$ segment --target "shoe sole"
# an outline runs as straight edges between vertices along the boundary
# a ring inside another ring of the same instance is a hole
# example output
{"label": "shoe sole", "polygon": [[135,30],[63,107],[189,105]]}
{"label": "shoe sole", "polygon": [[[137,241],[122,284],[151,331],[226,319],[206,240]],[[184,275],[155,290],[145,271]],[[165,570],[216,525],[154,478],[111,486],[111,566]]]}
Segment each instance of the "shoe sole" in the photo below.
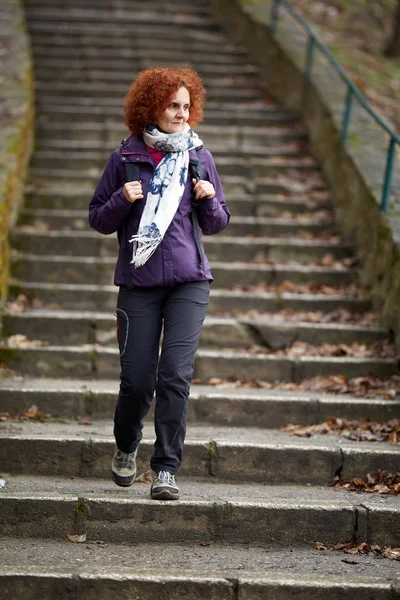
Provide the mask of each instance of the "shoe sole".
{"label": "shoe sole", "polygon": [[111,472],[113,481],[119,486],[122,487],[127,487],[131,486],[134,482],[136,474],[132,477],[126,478],[118,477],[112,470]]}
{"label": "shoe sole", "polygon": [[179,498],[179,493],[174,493],[168,490],[162,490],[158,492],[151,492],[151,498],[155,500],[178,500]]}

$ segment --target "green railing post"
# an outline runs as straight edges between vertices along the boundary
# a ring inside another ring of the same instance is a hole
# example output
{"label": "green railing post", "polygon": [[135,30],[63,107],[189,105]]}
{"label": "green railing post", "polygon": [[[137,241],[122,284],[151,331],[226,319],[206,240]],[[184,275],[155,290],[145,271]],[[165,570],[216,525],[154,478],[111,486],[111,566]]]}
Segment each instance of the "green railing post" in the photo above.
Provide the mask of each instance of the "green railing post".
{"label": "green railing post", "polygon": [[313,35],[308,36],[305,69],[303,81],[302,98],[302,107],[304,108],[306,103],[309,85],[311,80],[311,76],[313,61],[313,56],[315,44],[315,39]]}
{"label": "green railing post", "polygon": [[276,34],[277,25],[279,14],[279,9],[281,2],[281,0],[273,0],[270,17],[270,25],[272,33]]}
{"label": "green railing post", "polygon": [[391,182],[392,178],[394,161],[395,157],[396,141],[393,137],[391,137],[389,146],[388,150],[384,181],[383,190],[380,208],[381,212],[386,212],[388,205],[390,196]]}
{"label": "green railing post", "polygon": [[307,41],[306,60],[302,91],[302,107],[304,111],[308,91],[311,80],[313,64],[313,55],[315,46],[327,59],[336,72],[347,86],[347,95],[344,110],[341,133],[341,143],[347,143],[354,96],[359,104],[390,137],[390,144],[388,149],[380,210],[384,213],[388,208],[396,149],[396,144],[400,145],[400,137],[372,108],[363,94],[349,77],[340,64],[314,33],[310,26],[302,16],[292,5],[290,0],[272,0],[270,16],[270,28],[272,33],[276,33],[279,18],[282,7],[301,27],[307,35]]}
{"label": "green railing post", "polygon": [[349,125],[351,113],[353,96],[353,90],[351,86],[348,86],[348,89],[344,114],[343,119],[342,129],[341,136],[341,142],[344,143],[347,141]]}

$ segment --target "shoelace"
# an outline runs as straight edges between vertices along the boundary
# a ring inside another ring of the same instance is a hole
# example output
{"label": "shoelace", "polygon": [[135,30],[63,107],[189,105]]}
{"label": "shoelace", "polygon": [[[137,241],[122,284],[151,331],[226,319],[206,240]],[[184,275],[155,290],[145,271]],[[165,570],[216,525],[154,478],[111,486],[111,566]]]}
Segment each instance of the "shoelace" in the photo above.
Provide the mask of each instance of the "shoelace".
{"label": "shoelace", "polygon": [[171,473],[167,471],[160,471],[158,474],[158,480],[162,483],[166,483],[171,486],[175,485],[174,474]]}
{"label": "shoelace", "polygon": [[132,468],[134,453],[125,453],[121,451],[118,451],[117,459],[119,460],[120,468]]}

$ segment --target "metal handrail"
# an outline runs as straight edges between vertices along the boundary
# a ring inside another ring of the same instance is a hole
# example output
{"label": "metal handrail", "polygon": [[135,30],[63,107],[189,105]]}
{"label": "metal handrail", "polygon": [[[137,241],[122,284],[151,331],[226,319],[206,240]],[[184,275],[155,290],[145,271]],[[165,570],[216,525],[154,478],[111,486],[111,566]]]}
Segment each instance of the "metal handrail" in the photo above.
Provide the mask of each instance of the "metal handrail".
{"label": "metal handrail", "polygon": [[390,195],[391,183],[393,172],[396,144],[400,145],[400,137],[391,128],[372,108],[369,104],[366,98],[326,47],[322,43],[315,34],[307,22],[294,8],[288,0],[273,0],[270,17],[270,30],[275,34],[277,29],[280,7],[283,6],[296,22],[302,26],[302,27],[308,35],[302,99],[304,104],[311,79],[314,53],[316,47],[327,59],[347,85],[347,92],[342,124],[341,137],[341,141],[343,144],[347,141],[354,97],[356,97],[359,103],[373,118],[390,137],[390,141],[387,153],[386,165],[380,209],[383,213],[387,211]]}

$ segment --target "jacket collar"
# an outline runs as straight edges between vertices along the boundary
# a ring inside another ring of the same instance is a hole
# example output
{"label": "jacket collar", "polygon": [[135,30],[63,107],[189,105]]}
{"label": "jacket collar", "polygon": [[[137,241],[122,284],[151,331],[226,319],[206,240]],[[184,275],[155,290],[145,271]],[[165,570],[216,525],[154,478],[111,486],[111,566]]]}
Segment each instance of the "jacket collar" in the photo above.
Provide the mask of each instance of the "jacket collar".
{"label": "jacket collar", "polygon": [[136,135],[131,134],[125,139],[121,143],[121,152],[123,153],[128,152],[132,152],[145,155],[150,157],[149,153],[144,142],[142,134],[134,134]]}

